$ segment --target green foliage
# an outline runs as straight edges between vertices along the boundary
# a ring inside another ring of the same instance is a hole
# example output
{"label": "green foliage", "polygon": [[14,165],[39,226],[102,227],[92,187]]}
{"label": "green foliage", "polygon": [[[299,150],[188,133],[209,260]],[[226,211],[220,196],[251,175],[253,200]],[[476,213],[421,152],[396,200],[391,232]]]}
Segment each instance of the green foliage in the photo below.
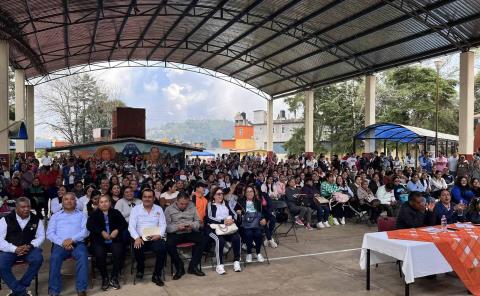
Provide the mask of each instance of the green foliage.
{"label": "green foliage", "polygon": [[172,141],[178,140],[194,143],[202,143],[210,148],[215,148],[219,147],[219,141],[222,139],[230,139],[233,137],[234,125],[233,121],[223,120],[213,120],[206,119],[202,120],[187,120],[184,122],[174,122],[166,123],[159,127],[147,130],[147,134],[148,138],[159,140],[168,139]]}
{"label": "green foliage", "polygon": [[[387,71],[377,76],[377,99],[376,106],[377,122],[392,122],[431,129],[435,128],[436,74],[436,70],[414,66],[408,66]],[[331,152],[342,154],[351,151],[354,134],[361,130],[364,125],[364,83],[362,79],[358,79],[317,88],[314,94],[315,105],[314,116],[314,153],[324,152],[325,148],[320,143],[330,142],[332,146]],[[439,131],[454,134],[458,134],[458,107],[456,86],[457,81],[440,77],[439,84]],[[290,154],[298,154],[304,152],[304,130],[299,128],[284,146]],[[291,112],[303,110],[303,94],[298,94],[285,100]],[[480,101],[480,78],[477,77],[476,99]]]}
{"label": "green foliage", "polygon": [[474,109],[475,114],[476,114],[480,113],[480,73],[478,73],[475,78],[474,90],[475,98],[475,104]]}

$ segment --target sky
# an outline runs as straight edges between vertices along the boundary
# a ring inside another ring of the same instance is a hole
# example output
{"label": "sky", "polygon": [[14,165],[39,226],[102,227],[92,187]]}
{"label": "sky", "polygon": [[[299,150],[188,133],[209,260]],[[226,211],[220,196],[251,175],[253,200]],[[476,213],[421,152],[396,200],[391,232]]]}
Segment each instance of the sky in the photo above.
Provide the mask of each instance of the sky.
{"label": "sky", "polygon": [[[246,112],[249,119],[253,121],[253,110],[267,110],[267,101],[258,95],[232,83],[202,74],[176,69],[138,67],[132,68],[125,67],[91,72],[90,73],[103,83],[106,88],[111,90],[129,107],[146,108],[147,130],[168,122],[180,122],[190,119],[223,119],[232,120],[237,112]],[[37,100],[36,113],[36,137],[52,138],[52,132],[49,128],[41,123],[45,113],[41,101]],[[274,100],[274,118],[283,109],[288,109],[283,100]],[[48,82],[40,86],[39,93],[48,91]],[[54,138],[61,139],[60,135],[53,134]]]}

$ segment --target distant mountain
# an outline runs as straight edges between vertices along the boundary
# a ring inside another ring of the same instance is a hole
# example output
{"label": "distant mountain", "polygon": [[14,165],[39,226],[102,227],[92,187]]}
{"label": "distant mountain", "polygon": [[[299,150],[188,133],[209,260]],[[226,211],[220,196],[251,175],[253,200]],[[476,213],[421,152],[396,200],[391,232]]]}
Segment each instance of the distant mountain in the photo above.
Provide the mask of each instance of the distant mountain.
{"label": "distant mountain", "polygon": [[155,128],[147,129],[147,138],[154,140],[162,140],[167,139],[172,142],[176,141],[190,143],[204,143],[205,147],[210,148],[219,148],[219,140],[232,138],[234,133],[234,122],[226,120],[211,120],[206,119],[202,120],[188,120],[184,122],[175,122],[167,123]]}

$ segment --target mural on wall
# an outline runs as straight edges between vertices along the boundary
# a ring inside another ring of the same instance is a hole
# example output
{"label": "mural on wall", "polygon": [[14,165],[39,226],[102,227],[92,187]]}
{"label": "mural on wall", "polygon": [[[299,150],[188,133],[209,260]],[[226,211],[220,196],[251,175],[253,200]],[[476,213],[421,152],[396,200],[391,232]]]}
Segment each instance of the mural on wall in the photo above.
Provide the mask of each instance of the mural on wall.
{"label": "mural on wall", "polygon": [[174,147],[171,147],[153,144],[134,142],[123,142],[121,143],[114,143],[106,145],[93,145],[91,146],[72,149],[73,154],[84,159],[94,158],[101,161],[110,161],[124,158],[141,157],[148,161],[148,162],[155,163],[159,162],[162,158],[169,157],[182,157],[183,149]]}

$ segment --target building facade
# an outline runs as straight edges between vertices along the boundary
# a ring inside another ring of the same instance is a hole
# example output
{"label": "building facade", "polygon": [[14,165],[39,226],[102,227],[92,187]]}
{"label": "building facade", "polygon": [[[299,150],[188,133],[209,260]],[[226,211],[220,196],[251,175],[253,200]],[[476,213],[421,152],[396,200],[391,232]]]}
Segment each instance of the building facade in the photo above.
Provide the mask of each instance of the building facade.
{"label": "building facade", "polygon": [[[285,154],[286,150],[283,145],[292,137],[296,129],[304,127],[304,123],[303,119],[291,118],[287,118],[284,110],[281,110],[276,119],[273,120],[273,149],[276,154]],[[265,150],[267,147],[267,113],[263,110],[254,110],[254,118],[252,124],[254,128],[254,132],[255,148],[259,150]]]}
{"label": "building facade", "polygon": [[225,149],[229,149],[230,151],[235,152],[255,150],[254,129],[253,125],[246,119],[246,113],[242,112],[243,113],[238,113],[235,117],[234,138],[230,139],[225,139],[221,140],[221,148]]}

